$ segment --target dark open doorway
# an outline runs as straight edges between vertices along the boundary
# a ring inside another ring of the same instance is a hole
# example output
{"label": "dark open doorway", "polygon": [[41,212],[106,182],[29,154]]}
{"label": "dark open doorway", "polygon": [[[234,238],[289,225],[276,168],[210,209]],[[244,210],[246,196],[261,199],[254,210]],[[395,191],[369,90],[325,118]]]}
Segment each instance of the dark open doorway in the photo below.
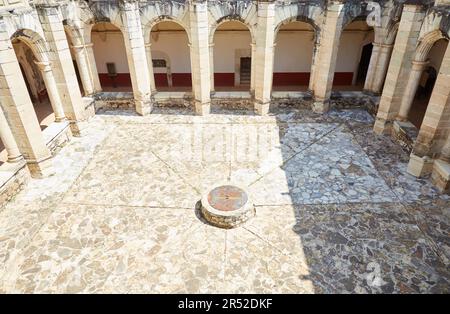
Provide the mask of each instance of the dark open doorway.
{"label": "dark open doorway", "polygon": [[240,59],[240,85],[250,85],[251,73],[251,58],[249,57],[243,57],[241,58]]}
{"label": "dark open doorway", "polygon": [[373,48],[373,46],[371,42],[363,47],[362,51],[359,65],[358,70],[356,85],[364,85],[366,78],[369,66]]}

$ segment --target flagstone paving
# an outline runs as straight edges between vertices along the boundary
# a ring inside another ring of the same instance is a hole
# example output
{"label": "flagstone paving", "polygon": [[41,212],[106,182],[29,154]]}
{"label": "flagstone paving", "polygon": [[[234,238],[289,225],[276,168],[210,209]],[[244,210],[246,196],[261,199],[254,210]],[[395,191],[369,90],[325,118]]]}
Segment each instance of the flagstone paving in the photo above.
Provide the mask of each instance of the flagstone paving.
{"label": "flagstone paving", "polygon": [[[0,210],[0,292],[53,293],[306,293],[450,293],[450,255],[450,197],[439,193],[427,179],[418,179],[406,174],[408,158],[399,145],[387,137],[372,133],[373,118],[364,110],[334,110],[324,115],[292,108],[262,117],[243,111],[216,110],[211,116],[198,117],[185,110],[156,108],[151,115],[142,117],[128,111],[100,111],[90,122],[87,135],[75,138],[53,158],[58,173],[46,179],[33,180],[10,202]],[[256,207],[256,216],[240,227],[226,230],[211,226],[199,214],[199,200],[208,189],[217,183],[230,181],[246,186]]]}

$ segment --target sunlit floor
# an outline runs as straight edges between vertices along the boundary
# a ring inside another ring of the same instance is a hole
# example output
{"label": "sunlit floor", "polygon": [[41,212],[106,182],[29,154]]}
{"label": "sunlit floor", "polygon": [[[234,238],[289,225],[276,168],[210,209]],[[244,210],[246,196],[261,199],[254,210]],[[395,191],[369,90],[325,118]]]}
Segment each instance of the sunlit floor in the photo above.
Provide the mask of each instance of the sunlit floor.
{"label": "sunlit floor", "polygon": [[[332,111],[325,115],[317,115],[308,110],[289,109],[266,117],[255,116],[246,112],[215,111],[211,116],[200,117],[183,110],[156,109],[156,113],[143,117],[127,111],[100,111],[91,122],[86,136],[72,140],[54,159],[57,175],[43,180],[32,180],[22,192],[0,212],[0,292],[139,292],[164,293],[168,292],[365,293],[450,292],[449,275],[450,240],[448,235],[450,198],[438,193],[427,179],[416,179],[406,173],[408,155],[389,138],[375,136],[372,132],[373,119],[363,110]],[[195,208],[203,193],[215,183],[232,181],[246,186],[256,207],[256,217],[238,228],[227,230],[208,225],[199,215]]]}

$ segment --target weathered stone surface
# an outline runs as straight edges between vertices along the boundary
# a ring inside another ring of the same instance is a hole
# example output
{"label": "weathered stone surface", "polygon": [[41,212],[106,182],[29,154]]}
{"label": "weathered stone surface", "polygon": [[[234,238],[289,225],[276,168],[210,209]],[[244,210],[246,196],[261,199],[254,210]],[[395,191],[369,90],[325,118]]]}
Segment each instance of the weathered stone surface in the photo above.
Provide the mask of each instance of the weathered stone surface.
{"label": "weathered stone surface", "polygon": [[[194,116],[191,109],[156,108],[151,116],[139,116],[132,111],[100,111],[90,122],[87,135],[74,139],[54,157],[56,175],[42,180],[32,180],[0,213],[1,292],[44,292],[201,293],[205,292],[318,293],[348,292],[353,293],[380,293],[449,292],[448,251],[448,197],[437,192],[429,182],[406,174],[408,156],[391,138],[375,136],[371,128],[374,119],[364,110],[334,110],[324,115],[315,114],[308,109],[284,109],[267,116],[256,116],[250,111],[222,111],[208,116]],[[246,178],[249,194],[256,202],[256,216],[240,227],[226,230],[207,225],[198,218],[195,207],[203,193],[216,182]]]}

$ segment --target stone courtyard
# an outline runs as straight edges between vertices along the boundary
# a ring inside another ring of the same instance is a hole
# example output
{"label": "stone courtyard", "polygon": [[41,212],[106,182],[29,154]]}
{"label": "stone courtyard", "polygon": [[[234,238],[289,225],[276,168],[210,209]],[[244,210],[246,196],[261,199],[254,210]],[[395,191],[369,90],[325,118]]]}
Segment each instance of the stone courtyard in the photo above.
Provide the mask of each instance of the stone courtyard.
{"label": "stone courtyard", "polygon": [[[297,293],[450,293],[450,240],[449,235],[450,197],[435,190],[429,179],[418,179],[406,173],[409,156],[389,136],[378,136],[372,132],[374,120],[364,109],[333,110],[326,114],[316,114],[308,109],[282,108],[266,116],[256,116],[249,112],[214,109],[210,116],[196,116],[184,109],[156,108],[150,116],[140,116],[132,111],[99,111],[91,120],[85,136],[72,139],[54,158],[55,175],[42,179],[32,179],[17,196],[0,210],[0,292],[51,293]],[[203,193],[218,182],[236,182],[247,187],[256,208],[256,216],[235,229],[222,229],[209,225],[199,214],[198,203]]]}

